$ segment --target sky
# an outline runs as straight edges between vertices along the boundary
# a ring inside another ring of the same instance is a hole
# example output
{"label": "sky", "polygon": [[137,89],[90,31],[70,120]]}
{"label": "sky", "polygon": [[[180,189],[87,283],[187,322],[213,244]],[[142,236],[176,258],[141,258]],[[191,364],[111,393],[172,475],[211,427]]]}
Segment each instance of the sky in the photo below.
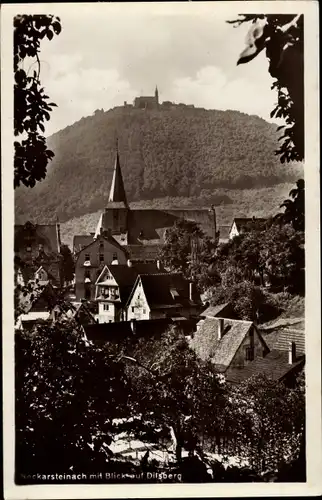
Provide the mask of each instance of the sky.
{"label": "sky", "polygon": [[237,66],[238,57],[244,48],[248,28],[243,25],[236,28],[225,21],[237,17],[233,12],[223,12],[214,5],[212,9],[196,8],[196,3],[176,4],[187,8],[175,8],[175,3],[165,11],[153,8],[153,4],[143,4],[145,8],[139,8],[138,4],[125,4],[117,6],[96,3],[83,9],[81,4],[70,4],[68,9],[56,3],[53,13],[61,18],[62,32],[50,41],[46,39],[42,41],[40,58],[41,62],[41,79],[48,95],[57,105],[46,128],[47,136],[102,108],[106,110],[122,105],[125,100],[130,104],[137,95],[153,95],[157,84],[160,101],[167,100],[189,104],[208,109],[232,109],[261,116],[268,121],[276,100],[276,94],[271,89],[272,80],[268,72],[268,62],[263,52],[251,62]]}

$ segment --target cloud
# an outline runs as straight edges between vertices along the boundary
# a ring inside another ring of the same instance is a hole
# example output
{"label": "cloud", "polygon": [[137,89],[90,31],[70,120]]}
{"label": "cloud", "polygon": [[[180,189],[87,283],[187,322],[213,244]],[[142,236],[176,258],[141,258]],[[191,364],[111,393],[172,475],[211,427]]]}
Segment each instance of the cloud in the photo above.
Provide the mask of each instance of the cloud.
{"label": "cloud", "polygon": [[152,95],[157,83],[161,100],[171,100],[212,109],[235,109],[252,114],[257,114],[267,119],[275,101],[275,93],[270,90],[271,82],[264,53],[249,64],[236,66],[239,54],[243,48],[247,27],[234,28],[225,22],[231,15],[219,15],[216,9],[211,10],[181,8],[178,3],[176,9],[168,7],[169,12],[156,15],[156,9],[133,7],[121,11],[111,8],[94,8],[64,9],[56,14],[61,16],[63,31],[51,41],[43,40],[41,50],[42,78],[47,92],[59,106],[53,113],[47,132],[51,133],[101,108],[107,109],[122,104],[125,100],[130,102],[138,95]]}
{"label": "cloud", "polygon": [[243,77],[239,77],[230,80],[221,68],[214,66],[207,66],[198,71],[195,78],[188,77],[176,79],[169,94],[169,99],[178,102],[193,103],[197,106],[209,109],[218,109],[222,110],[231,109],[235,109],[250,114],[256,114],[267,119],[274,105],[275,99],[275,94],[270,89],[269,85],[263,85],[259,87],[258,83]]}

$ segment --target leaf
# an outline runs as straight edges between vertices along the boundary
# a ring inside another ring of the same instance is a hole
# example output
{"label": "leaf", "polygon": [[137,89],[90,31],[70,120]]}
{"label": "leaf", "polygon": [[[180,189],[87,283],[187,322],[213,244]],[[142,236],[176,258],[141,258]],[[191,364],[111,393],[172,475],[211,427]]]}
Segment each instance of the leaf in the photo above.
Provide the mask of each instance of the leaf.
{"label": "leaf", "polygon": [[61,30],[61,24],[57,21],[55,21],[52,25],[53,28],[56,35],[60,34]]}
{"label": "leaf", "polygon": [[52,40],[53,36],[53,32],[52,31],[48,29],[46,33],[47,38],[50,40]]}

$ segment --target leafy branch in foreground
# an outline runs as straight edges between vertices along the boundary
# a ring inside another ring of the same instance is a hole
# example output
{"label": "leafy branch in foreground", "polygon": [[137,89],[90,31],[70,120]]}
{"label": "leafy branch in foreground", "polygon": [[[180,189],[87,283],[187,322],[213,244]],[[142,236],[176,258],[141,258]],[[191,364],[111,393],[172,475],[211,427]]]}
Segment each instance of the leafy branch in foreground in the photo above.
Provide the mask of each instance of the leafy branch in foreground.
{"label": "leafy branch in foreground", "polygon": [[237,64],[247,63],[256,57],[262,50],[266,49],[266,56],[269,61],[269,73],[274,79],[271,89],[276,89],[278,97],[277,104],[271,113],[271,118],[281,118],[285,120],[285,124],[277,128],[283,132],[279,139],[282,143],[276,152],[282,163],[293,161],[304,161],[304,24],[303,15],[264,15],[252,14],[250,15],[242,15],[236,20],[228,21],[228,23],[238,26],[246,22],[251,24],[246,41],[246,47],[241,53]]}
{"label": "leafy branch in foreground", "polygon": [[[15,188],[22,184],[28,187],[34,187],[36,182],[45,178],[48,161],[54,157],[54,153],[47,148],[46,139],[42,134],[45,130],[45,120],[50,121],[50,113],[55,103],[48,102],[50,98],[45,93],[44,89],[41,85],[40,76],[41,65],[39,57],[41,39],[46,37],[50,40],[61,32],[61,26],[60,19],[51,15],[18,15],[14,19],[14,135],[21,137],[14,142],[14,184]],[[25,70],[25,62],[30,66]]]}

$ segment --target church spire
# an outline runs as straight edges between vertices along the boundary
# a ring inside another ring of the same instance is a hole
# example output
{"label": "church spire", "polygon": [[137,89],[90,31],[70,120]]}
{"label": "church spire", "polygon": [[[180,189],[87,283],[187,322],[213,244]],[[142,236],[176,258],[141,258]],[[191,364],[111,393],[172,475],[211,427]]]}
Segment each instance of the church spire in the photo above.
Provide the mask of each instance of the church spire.
{"label": "church spire", "polygon": [[123,203],[126,207],[128,206],[125,192],[121,169],[120,164],[118,146],[118,138],[116,141],[116,156],[113,175],[110,191],[108,202],[112,202]]}

